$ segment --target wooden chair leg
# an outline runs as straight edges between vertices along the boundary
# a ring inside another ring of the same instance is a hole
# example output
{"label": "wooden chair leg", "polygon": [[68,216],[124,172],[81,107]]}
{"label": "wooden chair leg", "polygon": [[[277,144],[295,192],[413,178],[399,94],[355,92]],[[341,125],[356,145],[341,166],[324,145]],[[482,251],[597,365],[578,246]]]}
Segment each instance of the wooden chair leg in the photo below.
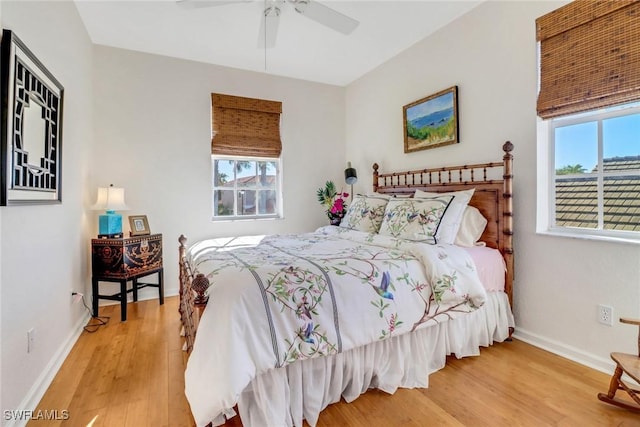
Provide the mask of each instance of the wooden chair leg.
{"label": "wooden chair leg", "polygon": [[[608,392],[607,394],[601,393],[598,394],[598,399],[605,402],[633,411],[640,412],[640,390],[632,387],[622,380],[623,373],[633,380],[636,384],[640,383],[640,367],[639,363],[640,357],[640,329],[639,327],[638,342],[638,355],[624,353],[612,352],[610,356],[616,364],[616,368],[611,380]],[[621,323],[636,325],[640,327],[640,319],[620,318]],[[618,390],[624,390],[630,399],[626,398],[616,398],[615,395]]]}
{"label": "wooden chair leg", "polygon": [[[638,398],[636,390],[629,388],[621,379],[623,372],[623,370],[618,364],[611,379],[609,389],[607,394],[601,393],[598,394],[598,399],[604,402],[626,409],[638,412],[640,412],[640,398]],[[625,390],[629,395],[637,404],[637,406],[614,397],[618,390]]]}
{"label": "wooden chair leg", "polygon": [[[614,374],[611,379],[609,389],[607,394],[606,395],[609,399],[613,399],[618,389],[620,388],[619,383],[623,372],[622,368],[618,365],[617,364]],[[604,393],[600,393],[599,396],[602,394]]]}

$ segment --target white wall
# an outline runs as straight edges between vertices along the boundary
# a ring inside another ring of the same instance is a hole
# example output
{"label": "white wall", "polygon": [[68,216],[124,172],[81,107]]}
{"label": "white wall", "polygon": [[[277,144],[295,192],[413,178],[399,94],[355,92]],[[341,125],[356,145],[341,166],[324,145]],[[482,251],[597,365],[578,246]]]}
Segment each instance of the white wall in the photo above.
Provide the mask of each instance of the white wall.
{"label": "white wall", "polygon": [[[123,213],[127,215],[144,214],[148,216],[151,231],[163,233],[165,276],[167,293],[177,293],[177,239],[182,232],[193,242],[204,237],[309,231],[328,222],[315,198],[315,191],[328,179],[343,183],[344,157],[344,88],[284,78],[101,46],[95,46],[94,61],[96,145],[93,157],[90,161],[92,171],[91,188],[112,184],[125,187],[127,205],[133,210]],[[282,101],[283,106],[281,134],[283,143],[282,166],[284,181],[284,220],[211,222],[212,186],[210,151],[211,125],[210,98],[211,92]],[[145,289],[147,297],[156,295],[156,289]]]}
{"label": "white wall", "polygon": [[[79,330],[86,313],[80,305],[72,305],[70,290],[83,291],[87,275],[87,241],[85,210],[88,194],[87,182],[89,167],[87,163],[89,149],[92,143],[92,92],[91,69],[92,47],[83,25],[72,2],[14,2],[4,1],[0,3],[3,28],[12,30],[64,86],[62,185],[62,204],[35,206],[14,206],[0,208],[1,253],[1,369],[2,389],[1,406],[3,410],[32,409],[44,391],[36,386],[52,378]],[[35,349],[27,355],[27,331],[35,327],[36,335]]]}
{"label": "white wall", "polygon": [[[601,303],[613,305],[615,315],[636,316],[640,315],[640,246],[599,242],[535,235],[536,194],[536,98],[537,84],[535,18],[561,6],[564,2],[491,1],[482,4],[457,20],[347,87],[346,116],[347,157],[361,173],[357,187],[359,191],[369,191],[371,187],[371,164],[378,161],[386,171],[497,160],[502,158],[501,145],[506,139],[515,143],[514,237],[516,273],[514,310],[518,336],[559,353],[600,368],[609,369],[608,353],[613,350],[634,351],[635,329],[617,323],[610,327],[596,323],[596,304]],[[407,154],[403,153],[402,106],[453,85],[459,86],[460,144]]]}

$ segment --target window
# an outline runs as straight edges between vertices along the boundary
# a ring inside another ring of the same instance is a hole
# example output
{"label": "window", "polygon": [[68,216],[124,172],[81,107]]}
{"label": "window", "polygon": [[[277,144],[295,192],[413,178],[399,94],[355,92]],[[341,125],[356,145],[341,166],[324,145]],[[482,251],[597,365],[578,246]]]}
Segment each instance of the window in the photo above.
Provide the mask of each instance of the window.
{"label": "window", "polygon": [[640,102],[640,42],[640,2],[632,1],[599,2],[573,1],[535,20],[538,44],[539,82],[537,103],[538,127],[538,188],[537,231],[584,237],[612,239],[640,242]]}
{"label": "window", "polygon": [[217,94],[212,94],[212,138],[211,145],[213,180],[212,215],[214,220],[234,219],[277,218],[282,217],[282,183],[280,159],[282,148],[280,137],[280,117],[282,110],[282,102]]}
{"label": "window", "polygon": [[245,157],[246,158],[212,155],[212,159],[214,175],[213,190],[213,213],[214,219],[248,218],[275,218],[280,216],[280,159]]}
{"label": "window", "polygon": [[640,234],[640,103],[549,120],[549,168],[551,184],[549,194],[549,229],[577,233],[638,238]]}

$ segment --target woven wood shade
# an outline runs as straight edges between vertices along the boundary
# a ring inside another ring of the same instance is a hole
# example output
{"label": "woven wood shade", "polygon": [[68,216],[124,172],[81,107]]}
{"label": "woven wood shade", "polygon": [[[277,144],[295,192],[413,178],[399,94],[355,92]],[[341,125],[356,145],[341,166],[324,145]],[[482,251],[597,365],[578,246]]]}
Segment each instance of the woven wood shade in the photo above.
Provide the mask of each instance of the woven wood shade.
{"label": "woven wood shade", "polygon": [[213,93],[211,97],[212,101],[212,127],[213,131],[212,144],[212,154],[246,157],[269,157],[276,158],[280,156],[281,150],[280,127],[280,116],[282,109],[282,103],[280,102],[218,94]]}
{"label": "woven wood shade", "polygon": [[546,119],[610,106],[640,99],[640,2],[635,0],[600,1],[577,0],[536,20],[537,39],[540,43],[540,90],[537,103],[538,116]]}

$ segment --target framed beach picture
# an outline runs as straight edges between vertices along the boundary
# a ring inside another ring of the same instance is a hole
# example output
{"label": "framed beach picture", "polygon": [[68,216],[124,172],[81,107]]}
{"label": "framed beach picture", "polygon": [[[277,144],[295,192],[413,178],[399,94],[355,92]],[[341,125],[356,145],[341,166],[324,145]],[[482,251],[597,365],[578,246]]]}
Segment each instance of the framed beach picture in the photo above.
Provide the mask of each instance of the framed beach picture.
{"label": "framed beach picture", "polygon": [[404,131],[404,149],[405,153],[448,145],[458,143],[457,85],[416,101],[403,107]]}

